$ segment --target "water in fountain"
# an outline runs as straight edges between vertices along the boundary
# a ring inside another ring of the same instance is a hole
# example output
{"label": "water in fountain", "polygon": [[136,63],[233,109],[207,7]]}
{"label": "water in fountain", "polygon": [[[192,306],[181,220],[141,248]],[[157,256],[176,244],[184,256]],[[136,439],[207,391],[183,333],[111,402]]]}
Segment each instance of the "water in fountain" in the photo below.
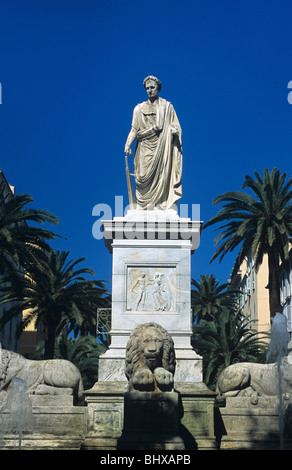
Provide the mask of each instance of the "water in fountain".
{"label": "water in fountain", "polygon": [[277,365],[278,377],[279,399],[279,407],[278,411],[279,417],[280,445],[280,449],[284,449],[284,408],[283,404],[282,381],[281,363],[284,356],[286,356],[288,352],[288,345],[290,338],[287,328],[287,320],[285,316],[281,313],[276,313],[272,320],[271,325],[271,338],[267,354],[267,362],[275,362]]}
{"label": "water in fountain", "polygon": [[287,355],[288,349],[288,343],[290,339],[290,336],[288,332],[287,325],[287,321],[286,316],[281,313],[277,313],[272,319],[271,326],[271,336],[270,343],[268,348],[267,357],[267,362],[276,362],[283,358],[283,357]]}
{"label": "water in fountain", "polygon": [[23,433],[24,431],[28,432],[33,430],[34,426],[34,419],[32,411],[32,404],[30,399],[26,392],[26,381],[16,377],[12,381],[12,389],[7,395],[6,401],[0,410],[0,423],[2,431],[2,440],[5,447],[5,435],[18,435],[18,449],[21,449],[22,439]]}

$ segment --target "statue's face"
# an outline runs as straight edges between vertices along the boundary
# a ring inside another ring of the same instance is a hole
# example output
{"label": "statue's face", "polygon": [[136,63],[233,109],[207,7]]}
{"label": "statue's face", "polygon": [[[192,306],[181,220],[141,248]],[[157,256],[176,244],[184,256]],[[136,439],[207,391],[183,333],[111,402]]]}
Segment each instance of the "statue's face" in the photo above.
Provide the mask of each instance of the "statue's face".
{"label": "statue's face", "polygon": [[154,328],[149,327],[144,333],[143,337],[141,339],[141,348],[143,352],[147,362],[148,367],[152,370],[161,365],[161,360],[163,348],[163,339],[159,332]]}
{"label": "statue's face", "polygon": [[150,79],[146,82],[145,87],[145,88],[149,98],[152,99],[158,98],[157,97],[159,92],[158,90],[158,86],[156,82],[156,81]]}

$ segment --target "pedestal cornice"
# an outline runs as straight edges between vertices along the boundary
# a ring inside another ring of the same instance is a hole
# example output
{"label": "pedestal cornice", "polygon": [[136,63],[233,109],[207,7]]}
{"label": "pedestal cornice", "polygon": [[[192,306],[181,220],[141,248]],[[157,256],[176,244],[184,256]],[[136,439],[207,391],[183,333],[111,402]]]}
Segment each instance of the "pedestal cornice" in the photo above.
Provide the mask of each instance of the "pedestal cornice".
{"label": "pedestal cornice", "polygon": [[167,241],[167,243],[178,240],[191,243],[190,244],[192,254],[199,247],[200,236],[203,222],[199,221],[193,221],[189,219],[177,217],[170,218],[163,214],[157,215],[157,213],[153,214],[146,213],[145,215],[137,214],[131,214],[131,217],[115,218],[112,220],[105,220],[101,222],[105,244],[109,251],[112,253],[113,241],[123,240],[150,241],[154,240],[160,242]]}

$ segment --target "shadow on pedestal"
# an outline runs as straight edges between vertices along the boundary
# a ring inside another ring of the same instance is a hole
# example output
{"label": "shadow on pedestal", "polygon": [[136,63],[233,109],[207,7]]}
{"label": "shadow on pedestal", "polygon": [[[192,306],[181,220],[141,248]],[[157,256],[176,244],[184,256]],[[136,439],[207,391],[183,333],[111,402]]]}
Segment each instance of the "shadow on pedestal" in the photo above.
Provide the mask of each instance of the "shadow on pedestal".
{"label": "shadow on pedestal", "polygon": [[117,446],[117,450],[185,450],[186,448],[197,449],[196,441],[193,437],[181,423],[181,419],[183,415],[183,407],[181,398],[179,393],[175,391],[167,392],[142,392],[134,390],[124,394],[124,426],[122,435],[118,441]]}

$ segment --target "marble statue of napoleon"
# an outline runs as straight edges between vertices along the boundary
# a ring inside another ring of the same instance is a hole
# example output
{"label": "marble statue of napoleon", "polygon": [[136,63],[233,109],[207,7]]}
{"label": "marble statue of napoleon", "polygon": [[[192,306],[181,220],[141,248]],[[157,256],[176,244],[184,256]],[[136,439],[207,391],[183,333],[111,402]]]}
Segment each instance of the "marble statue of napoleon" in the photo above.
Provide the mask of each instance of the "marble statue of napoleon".
{"label": "marble statue of napoleon", "polygon": [[129,156],[132,152],[130,147],[137,139],[134,161],[134,172],[136,184],[136,195],[138,209],[157,208],[165,210],[175,207],[176,202],[182,195],[181,181],[182,171],[182,158],[181,129],[173,104],[158,96],[161,89],[161,83],[159,79],[153,76],[149,76],[144,79],[143,84],[148,95],[148,100],[137,105],[134,109],[133,113],[132,126],[125,145],[125,154]]}

